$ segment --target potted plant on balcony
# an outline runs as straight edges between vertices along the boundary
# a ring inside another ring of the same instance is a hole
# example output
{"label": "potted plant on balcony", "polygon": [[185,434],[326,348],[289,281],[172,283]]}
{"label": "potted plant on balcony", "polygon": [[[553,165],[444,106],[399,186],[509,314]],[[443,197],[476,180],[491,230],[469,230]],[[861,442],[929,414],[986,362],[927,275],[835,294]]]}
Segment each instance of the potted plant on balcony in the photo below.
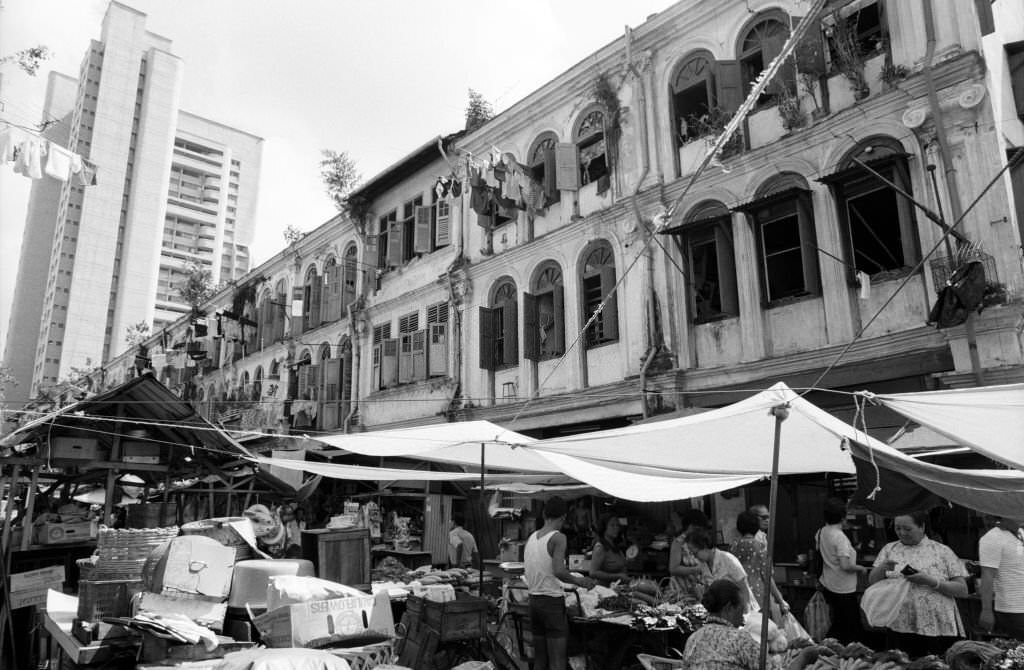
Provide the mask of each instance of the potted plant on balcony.
{"label": "potted plant on balcony", "polygon": [[860,100],[870,95],[870,89],[864,73],[867,54],[863,50],[857,35],[857,13],[847,17],[841,17],[838,12],[833,12],[831,25],[826,28],[825,33],[831,42],[834,58],[833,62],[835,70],[847,79],[856,100]]}

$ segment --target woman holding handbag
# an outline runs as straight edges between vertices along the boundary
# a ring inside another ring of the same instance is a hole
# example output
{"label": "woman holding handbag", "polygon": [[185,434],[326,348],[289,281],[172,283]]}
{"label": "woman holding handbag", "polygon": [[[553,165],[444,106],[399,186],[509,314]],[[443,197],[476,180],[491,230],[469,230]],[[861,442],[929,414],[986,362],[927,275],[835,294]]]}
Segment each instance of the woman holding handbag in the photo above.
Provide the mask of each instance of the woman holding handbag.
{"label": "woman holding handbag", "polygon": [[825,525],[819,529],[815,537],[815,548],[821,559],[820,589],[832,612],[830,628],[827,635],[837,639],[844,644],[863,640],[864,633],[860,618],[860,614],[856,591],[858,575],[867,571],[866,567],[857,564],[855,550],[841,527],[846,515],[846,503],[838,498],[831,498],[825,503],[824,516]]}

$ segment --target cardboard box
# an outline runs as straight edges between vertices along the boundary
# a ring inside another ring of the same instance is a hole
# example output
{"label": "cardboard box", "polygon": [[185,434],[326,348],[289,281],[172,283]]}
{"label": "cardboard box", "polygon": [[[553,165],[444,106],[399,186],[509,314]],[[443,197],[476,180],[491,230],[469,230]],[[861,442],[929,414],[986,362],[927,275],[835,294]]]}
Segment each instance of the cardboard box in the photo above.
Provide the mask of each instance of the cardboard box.
{"label": "cardboard box", "polygon": [[10,588],[11,592],[42,589],[44,593],[47,588],[54,588],[55,583],[63,583],[66,579],[65,566],[52,566],[20,573],[14,573],[10,575]]}
{"label": "cardboard box", "polygon": [[20,591],[12,591],[10,595],[10,603],[11,609],[16,609],[34,606],[45,612],[45,608],[47,597],[47,593],[50,587],[59,589],[63,589],[63,583],[59,584],[53,584],[49,587]]}
{"label": "cardboard box", "polygon": [[36,540],[38,544],[48,545],[81,542],[91,539],[92,527],[91,521],[81,522],[53,523],[44,523],[36,528]]}
{"label": "cardboard box", "polygon": [[129,440],[122,443],[121,447],[122,461],[128,463],[143,463],[160,464],[161,449],[160,445],[152,442],[132,441]]}
{"label": "cardboard box", "polygon": [[262,642],[271,647],[294,647],[325,646],[328,641],[335,643],[350,640],[355,644],[393,638],[394,626],[389,597],[385,591],[373,596],[360,596],[316,601],[280,607],[255,618],[254,623],[260,632]]}

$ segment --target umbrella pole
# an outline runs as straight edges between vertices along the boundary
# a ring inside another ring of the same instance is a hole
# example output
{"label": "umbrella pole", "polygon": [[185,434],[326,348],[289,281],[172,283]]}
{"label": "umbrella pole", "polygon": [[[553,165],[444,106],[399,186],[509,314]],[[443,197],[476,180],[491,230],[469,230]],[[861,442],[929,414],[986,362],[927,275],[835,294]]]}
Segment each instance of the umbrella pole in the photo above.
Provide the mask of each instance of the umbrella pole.
{"label": "umbrella pole", "polygon": [[[481,517],[481,522],[487,518],[487,508],[484,485],[485,485],[485,444],[481,442],[480,449],[481,466],[480,479],[480,488],[481,508],[483,513]],[[477,555],[478,553],[477,568],[479,573],[478,596],[483,599],[484,568],[482,553],[477,545]]]}
{"label": "umbrella pole", "polygon": [[771,587],[773,576],[775,534],[776,506],[778,490],[778,480],[781,427],[783,421],[788,417],[789,409],[787,405],[780,405],[772,408],[771,412],[775,419],[774,441],[769,504],[770,515],[767,539],[767,558],[763,569],[762,618],[761,622],[759,668],[763,670],[767,667],[768,637],[767,633],[770,614]]}

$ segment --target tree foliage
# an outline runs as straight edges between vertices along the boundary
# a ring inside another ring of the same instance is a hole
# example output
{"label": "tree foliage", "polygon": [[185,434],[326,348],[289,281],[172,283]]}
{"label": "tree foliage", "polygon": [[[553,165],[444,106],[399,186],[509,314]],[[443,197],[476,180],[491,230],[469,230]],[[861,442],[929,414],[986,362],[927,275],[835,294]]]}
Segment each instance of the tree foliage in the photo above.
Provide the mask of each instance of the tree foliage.
{"label": "tree foliage", "polygon": [[0,57],[0,64],[5,64],[11,62],[15,63],[18,67],[30,76],[35,76],[42,62],[50,58],[51,54],[48,48],[42,44],[34,47],[21,50],[9,56]]}
{"label": "tree foliage", "polygon": [[340,212],[347,212],[349,195],[361,178],[358,172],[355,161],[344,151],[322,150],[322,158],[320,162],[321,177],[329,197]]}
{"label": "tree foliage", "polygon": [[150,336],[150,325],[147,321],[143,320],[126,327],[125,336],[125,341],[129,348],[137,346]]}
{"label": "tree foliage", "polygon": [[182,300],[190,305],[194,311],[198,311],[199,307],[215,293],[217,289],[214,285],[212,271],[200,265],[192,263],[187,266],[185,279],[178,284],[177,291]]}
{"label": "tree foliage", "polygon": [[470,87],[468,92],[469,98],[465,115],[465,131],[471,132],[483,125],[493,117],[494,113],[492,105],[478,92]]}

